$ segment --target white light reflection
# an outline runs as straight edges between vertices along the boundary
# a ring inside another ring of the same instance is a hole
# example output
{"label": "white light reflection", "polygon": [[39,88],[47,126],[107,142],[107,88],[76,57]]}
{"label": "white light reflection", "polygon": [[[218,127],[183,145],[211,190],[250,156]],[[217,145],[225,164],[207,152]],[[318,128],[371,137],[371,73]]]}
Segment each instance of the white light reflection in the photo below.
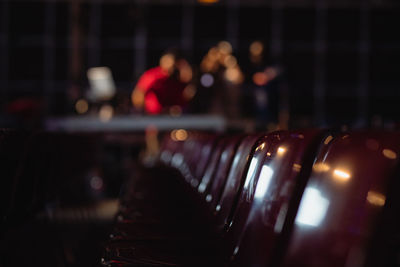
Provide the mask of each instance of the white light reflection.
{"label": "white light reflection", "polygon": [[344,170],[336,169],[333,171],[333,175],[336,180],[342,181],[344,182],[349,180],[351,176],[349,172]]}
{"label": "white light reflection", "polygon": [[252,158],[248,171],[246,177],[244,188],[247,189],[251,180],[251,179],[254,175],[256,166],[257,166],[258,160],[257,158]]}
{"label": "white light reflection", "polygon": [[272,176],[274,172],[270,166],[264,165],[262,168],[260,175],[255,193],[255,198],[258,199],[262,199],[267,191],[269,187],[271,180]]}
{"label": "white light reflection", "polygon": [[177,153],[173,155],[172,160],[172,164],[175,168],[176,167],[180,166],[183,162],[183,155],[179,154],[181,153]]}
{"label": "white light reflection", "polygon": [[161,158],[162,162],[166,163],[170,161],[171,157],[171,153],[168,151],[163,151],[161,154]]}
{"label": "white light reflection", "polygon": [[315,227],[320,225],[326,214],[330,201],[322,196],[321,193],[318,189],[312,187],[308,187],[305,191],[301,201],[297,216],[295,221],[297,225],[298,224],[306,225]]}
{"label": "white light reflection", "polygon": [[283,155],[286,151],[286,148],[282,147],[279,147],[277,151],[278,156],[279,155]]}

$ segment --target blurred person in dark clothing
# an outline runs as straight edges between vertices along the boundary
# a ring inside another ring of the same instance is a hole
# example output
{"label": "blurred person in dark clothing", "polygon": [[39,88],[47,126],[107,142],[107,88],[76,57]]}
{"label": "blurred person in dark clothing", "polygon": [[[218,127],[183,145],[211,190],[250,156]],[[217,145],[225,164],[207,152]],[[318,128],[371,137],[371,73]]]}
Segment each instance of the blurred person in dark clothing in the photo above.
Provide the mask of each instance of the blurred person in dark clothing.
{"label": "blurred person in dark clothing", "polygon": [[262,129],[269,128],[267,129],[272,130],[276,128],[279,122],[280,96],[280,83],[282,76],[281,68],[277,65],[271,64],[266,64],[264,60],[264,44],[260,41],[253,41],[249,47],[249,66],[247,70],[243,95],[244,107],[246,114],[256,119],[257,123],[257,128]]}
{"label": "blurred person in dark clothing", "polygon": [[195,89],[190,83],[192,79],[192,69],[188,62],[175,51],[171,50],[165,53],[160,59],[159,66],[149,69],[141,76],[132,93],[131,98],[134,107],[139,110],[143,110],[148,114],[153,114],[153,115],[170,112],[170,109],[182,111],[186,106],[195,93]]}
{"label": "blurred person in dark clothing", "polygon": [[240,114],[239,104],[240,96],[240,88],[243,81],[243,75],[236,58],[232,54],[232,47],[227,41],[221,41],[215,46],[209,49],[208,53],[203,58],[200,65],[200,74],[199,89],[196,96],[197,106],[203,112],[209,112],[215,114],[219,114],[229,118],[237,118]]}

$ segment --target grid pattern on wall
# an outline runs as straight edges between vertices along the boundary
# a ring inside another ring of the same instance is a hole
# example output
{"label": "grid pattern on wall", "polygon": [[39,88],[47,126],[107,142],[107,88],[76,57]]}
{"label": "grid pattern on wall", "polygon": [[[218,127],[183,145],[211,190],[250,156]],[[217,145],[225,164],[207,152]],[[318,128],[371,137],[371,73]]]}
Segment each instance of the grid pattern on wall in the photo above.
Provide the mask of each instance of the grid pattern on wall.
{"label": "grid pattern on wall", "polygon": [[48,105],[49,114],[64,114],[69,112],[66,101],[69,89],[72,85],[83,90],[87,87],[86,71],[89,67],[102,65],[111,67],[118,89],[129,92],[139,75],[147,68],[156,65],[160,55],[165,48],[172,46],[180,46],[192,62],[196,65],[211,46],[224,39],[232,43],[242,69],[246,70],[247,48],[253,40],[264,40],[268,50],[267,62],[273,58],[279,60],[285,68],[286,78],[290,94],[290,111],[293,117],[312,117],[316,124],[337,120],[348,121],[367,120],[375,114],[398,120],[400,116],[397,106],[400,99],[400,37],[396,29],[400,7],[393,4],[385,5],[356,1],[351,5],[330,5],[327,0],[300,6],[285,4],[278,0],[270,0],[266,5],[246,4],[239,0],[222,2],[216,5],[206,6],[193,3],[130,1],[42,1],[36,2],[4,1],[0,2],[0,71],[1,105],[21,96],[42,97]]}

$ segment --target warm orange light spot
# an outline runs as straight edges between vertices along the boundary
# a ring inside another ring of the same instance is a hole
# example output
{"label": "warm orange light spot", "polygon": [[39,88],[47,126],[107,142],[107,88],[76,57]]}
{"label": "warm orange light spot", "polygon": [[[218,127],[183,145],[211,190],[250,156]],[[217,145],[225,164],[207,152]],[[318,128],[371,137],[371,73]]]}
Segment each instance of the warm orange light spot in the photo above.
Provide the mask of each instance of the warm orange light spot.
{"label": "warm orange light spot", "polygon": [[194,97],[196,93],[196,87],[191,84],[190,84],[186,86],[183,92],[183,97],[188,101]]}
{"label": "warm orange light spot", "polygon": [[229,81],[233,83],[238,84],[242,82],[242,75],[240,69],[237,67],[233,67],[235,68],[228,68],[225,72],[225,78]]}
{"label": "warm orange light spot", "polygon": [[177,130],[172,130],[170,134],[171,139],[174,141],[178,141],[176,137],[176,134]]}
{"label": "warm orange light spot", "polygon": [[80,99],[76,102],[75,106],[75,110],[76,108],[77,113],[82,114],[87,112],[88,110],[88,102],[84,99]]}
{"label": "warm orange light spot", "polygon": [[333,172],[333,176],[338,180],[342,181],[346,181],[350,179],[351,176],[349,172],[343,170],[337,169],[336,168]]}
{"label": "warm orange light spot", "polygon": [[237,63],[237,59],[234,56],[230,55],[228,56],[224,59],[224,65],[228,68],[232,68],[236,67]]}
{"label": "warm orange light spot", "polygon": [[279,147],[277,151],[278,156],[279,155],[283,155],[286,151],[286,148],[282,147]]}
{"label": "warm orange light spot", "polygon": [[261,55],[261,52],[262,54],[264,48],[263,44],[259,41],[254,41],[250,46],[250,52],[253,56],[257,56]]}
{"label": "warm orange light spot", "polygon": [[301,169],[301,165],[296,163],[294,164],[293,165],[293,171],[299,172]]}
{"label": "warm orange light spot", "polygon": [[173,106],[169,108],[169,113],[170,111],[171,116],[177,117],[181,115],[182,113],[182,108],[180,106],[176,105]]}
{"label": "warm orange light spot", "polygon": [[187,139],[188,135],[187,131],[183,129],[180,129],[175,131],[175,136],[176,140],[181,141],[183,141]]}
{"label": "warm orange light spot", "polygon": [[384,156],[390,159],[396,159],[397,157],[396,151],[395,153],[393,150],[387,149],[383,149],[382,153],[383,153]]}
{"label": "warm orange light spot", "polygon": [[330,166],[328,164],[320,162],[321,163],[318,163],[314,164],[313,169],[316,172],[326,172],[330,170]]}
{"label": "warm orange light spot", "polygon": [[256,151],[264,149],[265,145],[265,143],[263,143],[259,145],[256,149]]}
{"label": "warm orange light spot", "polygon": [[99,115],[100,119],[102,122],[106,122],[110,120],[111,120],[114,111],[112,106],[110,105],[104,105],[100,108]]}
{"label": "warm orange light spot", "polygon": [[262,72],[258,72],[254,74],[252,78],[254,83],[259,86],[263,86],[264,85],[268,82],[268,78],[266,74]]}
{"label": "warm orange light spot", "polygon": [[175,59],[173,55],[171,54],[164,54],[160,59],[160,65],[163,70],[170,71],[174,65],[175,63]]}
{"label": "warm orange light spot", "polygon": [[383,194],[376,192],[373,191],[369,191],[367,195],[367,200],[370,204],[378,206],[384,206],[386,198]]}
{"label": "warm orange light spot", "polygon": [[232,52],[232,46],[229,42],[225,41],[220,41],[222,42],[219,42],[217,46],[218,46],[219,51],[224,54],[231,54]]}
{"label": "warm orange light spot", "polygon": [[179,77],[182,82],[187,83],[191,81],[193,76],[193,74],[191,66],[184,60],[180,60],[177,65],[178,65],[179,73]]}
{"label": "warm orange light spot", "polygon": [[324,140],[324,144],[326,145],[330,143],[329,142],[334,138],[330,135]]}

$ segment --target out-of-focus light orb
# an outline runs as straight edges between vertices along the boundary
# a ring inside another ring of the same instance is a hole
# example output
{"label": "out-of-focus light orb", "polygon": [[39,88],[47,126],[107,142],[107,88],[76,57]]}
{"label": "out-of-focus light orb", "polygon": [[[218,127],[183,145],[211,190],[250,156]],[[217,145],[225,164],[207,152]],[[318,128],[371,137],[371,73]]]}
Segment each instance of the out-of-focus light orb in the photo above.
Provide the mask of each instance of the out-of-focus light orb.
{"label": "out-of-focus light orb", "polygon": [[328,164],[320,162],[321,163],[315,163],[313,166],[313,170],[316,172],[326,172],[330,170],[330,166]]}
{"label": "out-of-focus light orb", "polygon": [[188,135],[187,131],[183,129],[179,129],[174,131],[173,132],[175,136],[175,139],[178,141],[183,141],[187,139]]}
{"label": "out-of-focus light orb", "polygon": [[241,83],[241,74],[240,70],[236,67],[234,68],[228,68],[225,72],[225,76],[226,80],[230,81],[230,82],[238,84],[239,83]]}
{"label": "out-of-focus light orb", "polygon": [[206,73],[201,76],[200,81],[201,85],[207,88],[211,87],[214,83],[214,79],[212,75],[208,73]]}
{"label": "out-of-focus light orb", "polygon": [[175,57],[171,54],[168,53],[164,55],[160,58],[160,65],[162,69],[167,70],[171,70],[175,63]]}
{"label": "out-of-focus light orb", "polygon": [[176,131],[178,130],[174,129],[176,130],[172,130],[170,134],[171,139],[174,141],[178,141],[176,138]]}
{"label": "out-of-focus light orb", "polygon": [[259,86],[264,86],[266,83],[267,85],[268,79],[267,75],[263,72],[257,72],[253,75],[252,79],[254,83],[255,84]]}
{"label": "out-of-focus light orb", "polygon": [[278,156],[279,155],[281,155],[286,154],[284,153],[288,150],[284,147],[279,147],[277,151]]}
{"label": "out-of-focus light orb", "polygon": [[90,185],[92,189],[97,190],[101,190],[103,187],[103,183],[104,185],[102,178],[101,178],[97,176],[93,176],[90,180]]}
{"label": "out-of-focus light orb", "polygon": [[179,64],[179,75],[180,79],[182,82],[187,83],[191,81],[193,76],[193,74],[191,66],[185,61],[180,61]]}
{"label": "out-of-focus light orb", "polygon": [[237,60],[234,56],[230,55],[228,56],[224,59],[224,64],[227,68],[231,68],[236,67],[237,64]]}
{"label": "out-of-focus light orb", "polygon": [[113,107],[110,105],[103,105],[100,109],[99,113],[99,117],[102,122],[106,122],[110,120],[111,120],[114,110],[113,112]]}
{"label": "out-of-focus light orb", "polygon": [[101,80],[107,77],[111,76],[111,70],[107,67],[94,67],[96,68],[92,68],[88,69],[87,74],[88,78],[92,80]]}
{"label": "out-of-focus light orb", "polygon": [[396,159],[397,157],[397,153],[390,149],[383,149],[382,154],[386,157],[390,159]]}
{"label": "out-of-focus light orb", "polygon": [[333,172],[333,176],[336,180],[346,182],[344,181],[348,181],[351,177],[350,173],[347,171],[339,169],[335,169]]}
{"label": "out-of-focus light orb", "polygon": [[183,92],[183,95],[186,100],[190,100],[191,99],[195,96],[196,92],[196,87],[194,85],[190,84],[186,86]]}
{"label": "out-of-focus light orb", "polygon": [[78,114],[83,114],[87,112],[88,110],[88,102],[84,99],[80,99],[76,102],[75,107],[75,108]]}
{"label": "out-of-focus light orb", "polygon": [[175,105],[171,107],[170,106],[169,111],[170,115],[176,117],[180,116],[182,113],[182,108],[179,106],[177,105]]}
{"label": "out-of-focus light orb", "polygon": [[258,56],[261,55],[262,51],[263,53],[264,48],[263,44],[259,41],[254,41],[250,46],[249,51],[250,49],[250,53],[254,56]]}
{"label": "out-of-focus light orb", "polygon": [[377,206],[384,206],[386,199],[386,198],[383,194],[373,191],[369,191],[367,195],[367,201],[371,204]]}
{"label": "out-of-focus light orb", "polygon": [[216,60],[218,59],[218,55],[219,53],[218,48],[214,47],[213,47],[208,51],[207,56],[212,60]]}
{"label": "out-of-focus light orb", "polygon": [[218,48],[221,53],[226,54],[231,54],[232,52],[232,46],[229,42],[225,41],[222,41],[218,43]]}

